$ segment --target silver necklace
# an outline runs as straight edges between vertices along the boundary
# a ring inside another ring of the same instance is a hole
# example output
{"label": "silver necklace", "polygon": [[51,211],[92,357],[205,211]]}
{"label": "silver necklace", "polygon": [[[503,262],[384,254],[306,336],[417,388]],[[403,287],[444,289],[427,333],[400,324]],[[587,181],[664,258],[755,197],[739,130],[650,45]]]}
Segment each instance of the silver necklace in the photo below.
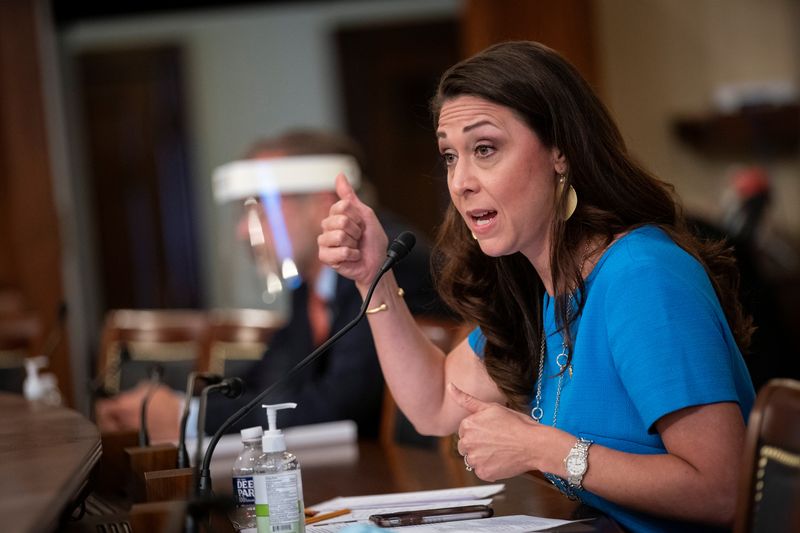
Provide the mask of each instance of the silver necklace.
{"label": "silver necklace", "polygon": [[[543,410],[541,407],[542,384],[544,371],[544,362],[546,354],[546,335],[543,323],[542,328],[540,352],[536,385],[535,405],[530,412],[531,417],[537,422],[540,422],[543,416]],[[568,357],[566,340],[562,335],[562,349],[556,358],[556,362],[559,368],[559,377],[556,392],[556,396],[553,415],[553,427],[556,427],[559,405],[565,371],[566,370],[572,378],[573,372],[572,364],[567,365]],[[589,256],[590,244],[591,240],[587,240],[585,246],[580,268],[581,274]],[[572,310],[573,295],[569,293],[567,304],[566,320],[569,324]]]}
{"label": "silver necklace", "polygon": [[[544,370],[544,363],[546,352],[546,334],[543,325],[542,329],[540,353],[536,386],[535,404],[530,413],[531,417],[537,422],[541,422],[543,415],[543,410],[541,406],[542,385]],[[572,378],[572,365],[567,366],[568,357],[567,350],[566,339],[562,339],[562,349],[556,358],[556,362],[559,368],[559,377],[556,390],[556,396],[554,408],[552,425],[556,428],[557,417],[560,401],[560,397],[563,385],[563,381],[566,368]],[[568,298],[567,306],[567,321],[569,321],[572,309],[572,295],[570,294]]]}
{"label": "silver necklace", "polygon": [[[562,338],[562,348],[561,352],[556,359],[560,372],[557,386],[552,425],[556,427],[561,392],[566,368],[572,378],[572,365],[567,366],[568,357],[567,352],[566,339]],[[535,405],[531,411],[531,416],[536,422],[540,422],[543,415],[543,411],[541,407],[541,393],[544,368],[544,360],[546,353],[546,344],[544,326],[542,328],[542,339],[536,389]],[[565,480],[557,475],[545,472],[544,475],[556,488],[571,500],[575,500],[579,499],[575,491],[569,486]],[[572,295],[570,294],[568,298],[567,318],[568,322],[572,309]]]}

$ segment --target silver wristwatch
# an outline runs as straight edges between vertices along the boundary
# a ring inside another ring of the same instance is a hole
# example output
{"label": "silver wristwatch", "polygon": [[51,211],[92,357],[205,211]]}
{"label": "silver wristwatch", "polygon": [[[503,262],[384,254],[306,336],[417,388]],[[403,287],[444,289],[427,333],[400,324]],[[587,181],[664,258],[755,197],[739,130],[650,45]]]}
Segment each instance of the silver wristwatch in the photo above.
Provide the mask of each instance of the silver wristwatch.
{"label": "silver wristwatch", "polygon": [[583,438],[579,438],[563,461],[567,472],[567,481],[570,488],[575,489],[582,489],[582,484],[583,478],[588,468],[588,452],[591,445],[592,441]]}

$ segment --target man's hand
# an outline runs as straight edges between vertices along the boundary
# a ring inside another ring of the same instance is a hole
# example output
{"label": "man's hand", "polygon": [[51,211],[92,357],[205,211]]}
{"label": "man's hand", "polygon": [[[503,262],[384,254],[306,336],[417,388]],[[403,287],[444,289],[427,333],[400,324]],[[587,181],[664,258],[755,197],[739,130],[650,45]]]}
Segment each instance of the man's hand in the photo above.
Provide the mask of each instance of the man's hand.
{"label": "man's hand", "polygon": [[[140,426],[140,415],[142,402],[151,386],[149,382],[140,382],[134,389],[123,392],[112,398],[98,400],[95,407],[97,425],[102,432],[108,432],[130,430],[138,430]],[[158,385],[154,390],[148,403],[147,412],[148,431],[152,443],[167,442],[177,442],[179,431],[179,426],[183,397],[165,385]]]}

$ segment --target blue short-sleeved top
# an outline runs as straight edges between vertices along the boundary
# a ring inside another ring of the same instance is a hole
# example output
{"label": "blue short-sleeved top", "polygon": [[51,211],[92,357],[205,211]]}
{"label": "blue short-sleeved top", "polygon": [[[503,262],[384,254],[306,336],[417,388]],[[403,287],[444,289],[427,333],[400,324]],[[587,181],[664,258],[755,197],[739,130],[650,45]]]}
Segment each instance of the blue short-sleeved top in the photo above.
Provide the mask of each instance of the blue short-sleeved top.
{"label": "blue short-sleeved top", "polygon": [[[686,407],[726,401],[737,402],[746,421],[756,396],[749,374],[708,276],[699,262],[679,247],[659,227],[645,226],[633,230],[616,241],[603,255],[585,282],[586,299],[583,311],[572,327],[574,341],[572,377],[565,373],[557,418],[557,427],[605,446],[625,452],[648,454],[667,453],[654,424],[660,417]],[[559,370],[554,357],[562,351],[562,337],[556,326],[553,299],[545,293],[542,304],[547,345],[542,393],[543,423],[552,425]],[[626,509],[584,490],[579,495],[584,502],[606,512],[624,526],[635,531],[685,531],[693,529],[688,524],[669,521]],[[477,355],[482,356],[485,338],[478,327],[469,335],[469,343]]]}

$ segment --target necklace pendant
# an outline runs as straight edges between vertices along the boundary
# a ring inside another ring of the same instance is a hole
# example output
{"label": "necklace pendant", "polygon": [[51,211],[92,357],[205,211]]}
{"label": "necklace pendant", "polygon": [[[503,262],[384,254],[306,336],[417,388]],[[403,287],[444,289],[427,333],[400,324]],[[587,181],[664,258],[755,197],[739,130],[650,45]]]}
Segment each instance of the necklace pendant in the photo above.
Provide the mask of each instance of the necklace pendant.
{"label": "necklace pendant", "polygon": [[571,364],[568,367],[568,369],[570,380],[573,376],[573,366]]}
{"label": "necklace pendant", "polygon": [[565,350],[557,356],[556,361],[557,364],[560,372],[564,371],[565,367],[567,367],[568,356],[565,349]]}

